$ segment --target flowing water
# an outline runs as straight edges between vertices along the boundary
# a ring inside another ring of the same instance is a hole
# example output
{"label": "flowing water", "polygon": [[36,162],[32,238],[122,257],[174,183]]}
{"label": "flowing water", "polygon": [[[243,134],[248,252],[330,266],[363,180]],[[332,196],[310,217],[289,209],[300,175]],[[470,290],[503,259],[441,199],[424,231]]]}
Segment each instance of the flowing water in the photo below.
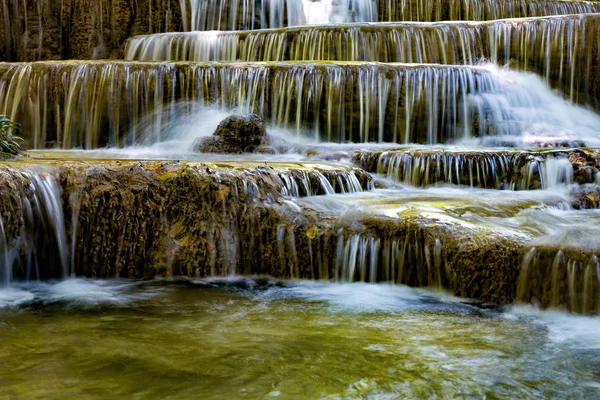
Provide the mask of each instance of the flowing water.
{"label": "flowing water", "polygon": [[0,330],[3,340],[0,360],[3,370],[0,397],[46,398],[73,397],[83,398],[194,397],[201,394],[203,398],[354,398],[443,397],[594,398],[600,394],[598,319],[521,307],[504,309],[490,308],[441,294],[399,286],[313,282],[289,282],[232,278],[224,280],[204,280],[185,283],[71,280],[59,283],[35,283],[18,285],[13,300],[0,299]]}
{"label": "flowing water", "polygon": [[268,0],[261,1],[235,0],[226,2],[219,0],[204,1],[200,0],[180,0],[185,31],[244,30],[262,28],[275,28],[310,24],[352,22],[370,22],[377,21],[377,2],[373,0]]}
{"label": "flowing water", "polygon": [[0,112],[22,123],[33,147],[39,149],[52,145],[65,149],[76,147],[91,149],[107,146],[144,145],[164,141],[176,136],[180,141],[185,135],[179,129],[180,123],[203,120],[203,126],[193,122],[197,137],[210,135],[216,115],[211,114],[214,108],[224,112],[256,113],[265,117],[275,129],[294,130],[297,137],[319,142],[380,142],[434,144],[443,143],[494,144],[514,146],[534,146],[553,141],[599,147],[598,127],[600,118],[595,112],[569,102],[554,92],[538,77],[532,74],[504,70],[492,65],[473,67],[435,65],[364,63],[234,63],[145,63],[111,62],[74,62],[10,64],[0,66]]}

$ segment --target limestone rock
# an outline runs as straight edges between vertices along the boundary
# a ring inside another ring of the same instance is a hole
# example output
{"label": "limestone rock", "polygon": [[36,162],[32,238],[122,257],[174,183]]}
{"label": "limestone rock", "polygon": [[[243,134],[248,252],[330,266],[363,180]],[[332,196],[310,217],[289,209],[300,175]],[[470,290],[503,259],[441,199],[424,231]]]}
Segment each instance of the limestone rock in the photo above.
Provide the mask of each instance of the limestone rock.
{"label": "limestone rock", "polygon": [[183,30],[179,0],[72,0],[68,2],[43,0],[17,1],[10,0],[7,7],[0,6],[0,61],[28,61],[74,59],[94,59],[119,58],[126,39],[135,35],[179,31]]}
{"label": "limestone rock", "polygon": [[225,153],[236,154],[252,152],[265,147],[267,141],[266,126],[265,121],[259,116],[255,114],[249,114],[247,115],[232,115],[221,122],[211,137],[197,139],[194,143],[194,151],[206,153]]}

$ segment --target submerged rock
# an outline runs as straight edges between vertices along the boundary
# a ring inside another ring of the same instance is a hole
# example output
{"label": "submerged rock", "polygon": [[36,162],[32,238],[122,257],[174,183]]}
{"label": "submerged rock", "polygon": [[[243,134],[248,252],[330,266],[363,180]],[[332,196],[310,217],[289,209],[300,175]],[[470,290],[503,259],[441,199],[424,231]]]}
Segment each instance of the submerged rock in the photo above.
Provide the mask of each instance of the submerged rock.
{"label": "submerged rock", "polygon": [[228,117],[221,122],[211,137],[197,139],[194,143],[194,151],[205,153],[226,153],[235,154],[253,152],[260,148],[265,148],[267,140],[266,125],[264,119],[255,114],[249,114],[245,115],[233,115]]}

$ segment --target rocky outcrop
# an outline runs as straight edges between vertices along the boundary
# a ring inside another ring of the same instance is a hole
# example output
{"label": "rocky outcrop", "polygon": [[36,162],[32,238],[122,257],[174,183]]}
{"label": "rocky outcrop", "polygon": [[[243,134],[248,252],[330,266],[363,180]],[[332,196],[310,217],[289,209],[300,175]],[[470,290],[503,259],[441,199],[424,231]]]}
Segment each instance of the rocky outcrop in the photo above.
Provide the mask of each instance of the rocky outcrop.
{"label": "rocky outcrop", "polygon": [[[111,162],[89,164],[85,162],[36,166],[24,161],[0,168],[1,197],[0,216],[3,228],[0,232],[9,244],[14,274],[18,278],[55,278],[70,273],[93,277],[148,277],[170,275],[196,276],[223,275],[238,272],[271,274],[275,276],[299,276],[297,271],[281,259],[276,245],[278,236],[283,241],[287,231],[301,225],[306,220],[299,208],[287,204],[287,197],[317,196],[328,193],[370,190],[372,177],[363,171],[348,166],[250,163],[222,163],[218,164]],[[40,263],[35,269],[32,260]]]}
{"label": "rocky outcrop", "polygon": [[197,139],[193,145],[194,151],[198,152],[207,153],[235,154],[255,152],[260,146],[266,146],[268,142],[266,128],[266,124],[263,118],[255,114],[249,114],[245,115],[233,115],[226,118],[219,124],[212,137],[206,137]]}
{"label": "rocky outcrop", "polygon": [[16,1],[10,0],[0,0],[0,61],[23,61],[81,59],[96,59],[119,58],[122,45],[129,36],[182,30],[180,5],[178,0],[64,0],[60,1],[48,0]]}

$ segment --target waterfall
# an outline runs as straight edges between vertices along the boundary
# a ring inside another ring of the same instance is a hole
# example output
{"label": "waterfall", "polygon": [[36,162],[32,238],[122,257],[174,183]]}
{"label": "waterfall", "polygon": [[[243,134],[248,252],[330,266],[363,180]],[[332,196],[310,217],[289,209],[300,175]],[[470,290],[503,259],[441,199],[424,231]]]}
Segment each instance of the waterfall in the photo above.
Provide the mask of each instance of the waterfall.
{"label": "waterfall", "polygon": [[530,0],[526,1],[518,0],[505,0],[501,2],[493,0],[430,0],[426,1],[410,0],[393,1],[389,0],[379,0],[379,21],[416,21],[425,22],[465,20],[470,21],[482,21],[512,18],[521,18],[560,15],[591,13],[600,12],[600,4],[592,1]]}
{"label": "waterfall", "polygon": [[[415,152],[408,151],[406,152],[383,152],[377,157],[376,168],[368,170],[382,174],[393,180],[415,186],[428,186],[440,183],[449,183],[471,187],[478,187],[496,189],[508,189],[514,187],[513,172],[519,162],[518,158],[507,152],[498,152],[490,151],[468,154],[449,151]],[[367,155],[363,153],[359,162],[362,166],[368,168],[368,162]]]}
{"label": "waterfall", "polygon": [[[517,300],[523,302],[534,302],[545,307],[565,308],[573,312],[590,314],[600,312],[600,306],[598,299],[600,292],[600,264],[596,255],[577,254],[578,252],[537,248],[532,248],[523,259],[517,294]],[[547,279],[536,279],[540,276],[545,276]]]}
{"label": "waterfall", "polygon": [[374,151],[359,151],[355,156],[356,162],[367,171],[384,175],[397,182],[423,187],[439,184],[451,184],[473,188],[517,190],[554,189],[568,187],[574,180],[574,169],[569,159],[559,152],[541,155],[523,150],[472,150],[468,151],[440,150],[417,150],[372,152]]}
{"label": "waterfall", "polygon": [[[487,71],[474,67],[360,64],[330,65],[288,64],[204,64],[99,62],[82,64],[72,63],[44,65],[6,64],[0,83],[0,110],[23,123],[25,132],[31,132],[30,142],[37,148],[44,148],[51,143],[66,149],[77,147],[89,149],[110,145],[139,144],[144,132],[137,131],[141,117],[153,141],[160,141],[164,127],[180,113],[208,106],[258,113],[266,117],[274,126],[294,130],[301,136],[306,130],[315,132],[315,140],[364,142],[381,140],[385,141],[435,143],[470,137],[468,126],[471,113],[467,94],[493,90],[501,83]],[[447,117],[437,119],[436,110],[445,110]],[[186,100],[183,109],[177,105]],[[30,93],[27,99],[22,94],[26,91]],[[386,121],[382,125],[376,116]]]}
{"label": "waterfall", "polygon": [[260,29],[337,22],[377,22],[377,4],[375,0],[262,0],[258,1],[240,0],[180,0],[185,31],[241,30]]}
{"label": "waterfall", "polygon": [[[30,180],[33,193],[32,205],[35,213],[35,219],[36,223],[42,223],[46,225],[48,235],[47,239],[55,246],[60,266],[60,273],[61,277],[66,278],[69,274],[69,242],[67,238],[65,220],[63,212],[62,190],[57,183],[55,177],[49,174],[27,172],[24,176]],[[35,250],[35,246],[30,246],[30,248]]]}
{"label": "waterfall", "polygon": [[[7,286],[14,279],[65,278],[69,276],[139,278],[244,274],[262,274],[286,278],[334,279],[341,282],[388,282],[453,290],[454,294],[501,302],[517,300],[586,313],[598,312],[599,266],[593,233],[599,197],[600,152],[573,147],[600,147],[600,97],[597,62],[600,46],[600,2],[551,0],[257,0],[210,0],[82,1],[0,1],[0,53],[3,59],[119,58],[124,49],[127,61],[53,61],[0,63],[0,113],[21,124],[28,148],[72,150],[52,153],[58,157],[109,157],[112,161],[56,163],[43,151],[24,161],[10,161],[0,171],[3,192],[0,204],[0,285]],[[198,142],[214,132],[212,121],[230,113],[257,113],[266,120],[270,135],[257,154],[232,156],[197,154]],[[151,157],[186,161],[132,161],[154,150]],[[33,168],[37,156],[56,167]]]}
{"label": "waterfall", "polygon": [[55,176],[48,172],[40,171],[9,172],[5,170],[2,174],[7,184],[16,191],[15,196],[10,203],[4,204],[12,215],[9,227],[7,220],[0,217],[0,284],[6,285],[10,282],[13,274],[18,274],[21,278],[34,279],[53,277],[59,277],[66,278],[69,274],[69,266],[70,249],[63,211],[62,190]]}
{"label": "waterfall", "polygon": [[127,60],[167,60],[214,61],[306,61],[310,60],[367,61],[416,63],[473,64],[484,56],[484,26],[475,24],[445,23],[426,24],[406,23],[390,23],[388,24],[356,24],[330,25],[238,32],[212,32],[170,33],[135,37],[129,40],[125,52]]}
{"label": "waterfall", "polygon": [[88,149],[153,143],[163,141],[169,126],[181,115],[208,107],[260,114],[276,127],[295,131],[297,136],[306,136],[310,131],[314,141],[343,142],[450,143],[468,140],[498,142],[504,145],[540,145],[583,142],[590,146],[600,142],[596,128],[600,123],[600,118],[595,113],[568,103],[554,93],[538,77],[487,67],[362,63],[333,64],[281,63],[256,64],[95,62],[89,63],[8,64],[0,67],[0,112],[22,123],[34,148],[44,148],[52,145],[66,149],[81,147]]}
{"label": "waterfall", "polygon": [[572,102],[586,103],[600,110],[600,100],[597,96],[594,51],[588,50],[596,45],[600,36],[599,24],[600,14],[576,14],[545,17],[478,22],[391,23],[331,25],[239,32],[214,32],[209,35],[193,33],[142,36],[131,39],[127,44],[126,59],[145,60],[248,61],[321,60],[459,64],[475,64],[483,60],[490,60],[502,65],[508,63],[515,69],[539,73],[553,87],[561,89]]}
{"label": "waterfall", "polygon": [[599,14],[548,17],[521,21],[517,20],[490,22],[487,27],[487,33],[490,51],[490,60],[500,63],[510,63],[517,68],[536,72],[543,76],[546,81],[564,90],[571,101],[578,101],[579,92],[583,92],[584,100],[588,100],[586,94],[590,89],[578,87],[582,85],[589,87],[590,83],[580,82],[590,76],[592,59],[592,47],[597,39],[599,33],[597,21]]}

